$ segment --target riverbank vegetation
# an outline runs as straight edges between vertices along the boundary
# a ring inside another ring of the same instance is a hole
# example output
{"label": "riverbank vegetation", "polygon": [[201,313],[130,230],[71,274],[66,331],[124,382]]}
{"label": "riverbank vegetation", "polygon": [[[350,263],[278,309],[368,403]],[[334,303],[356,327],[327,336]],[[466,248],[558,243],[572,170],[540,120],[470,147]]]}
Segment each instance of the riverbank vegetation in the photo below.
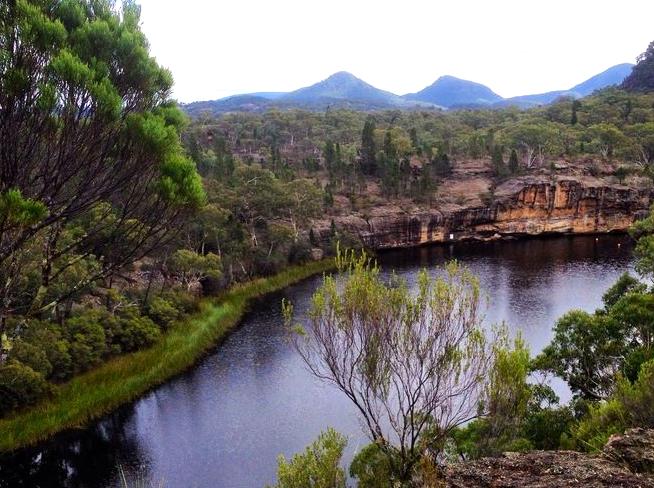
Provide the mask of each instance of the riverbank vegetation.
{"label": "riverbank vegetation", "polygon": [[171,324],[169,330],[150,347],[136,352],[116,357],[91,370],[55,387],[50,398],[39,402],[34,408],[16,413],[0,420],[0,453],[34,443],[62,430],[78,427],[136,398],[162,382],[192,366],[202,355],[215,346],[237,325],[253,299],[281,289],[316,274],[330,270],[334,266],[332,258],[299,266],[290,267],[284,271],[269,277],[256,279],[234,287],[217,298],[212,298],[196,303],[197,311],[190,316]]}
{"label": "riverbank vegetation", "polygon": [[[0,429],[5,448],[19,442],[16,438],[34,439],[82,421],[134,397],[132,391],[144,391],[148,381],[163,381],[162,371],[177,372],[180,366],[148,364],[153,370],[129,381],[122,371],[113,371],[125,381],[80,399],[84,388],[101,389],[112,367],[140,360],[133,352],[173,357],[185,324],[202,313],[218,318],[200,298],[225,292],[234,284],[276,274],[289,266],[315,261],[330,253],[337,236],[312,244],[307,222],[322,211],[323,191],[300,178],[280,180],[263,168],[240,165],[222,173],[200,172],[182,144],[181,135],[189,122],[170,97],[172,78],[149,54],[147,41],[139,27],[140,8],[133,2],[123,2],[120,9],[111,1],[36,2],[20,0],[0,6],[0,361],[0,418],[26,418],[24,409],[34,408],[34,423],[21,426],[23,434],[2,430],[15,420],[7,420]],[[71,414],[51,415],[44,425],[45,412],[60,401],[68,405]]]}

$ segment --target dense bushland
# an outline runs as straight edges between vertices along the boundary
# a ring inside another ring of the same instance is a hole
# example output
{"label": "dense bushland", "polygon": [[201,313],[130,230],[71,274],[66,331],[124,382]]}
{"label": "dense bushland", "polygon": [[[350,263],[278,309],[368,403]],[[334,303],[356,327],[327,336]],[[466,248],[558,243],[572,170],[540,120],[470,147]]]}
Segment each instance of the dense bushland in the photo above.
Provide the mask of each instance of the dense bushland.
{"label": "dense bushland", "polygon": [[374,182],[385,198],[407,198],[419,202],[433,201],[440,182],[451,174],[454,162],[480,159],[486,161],[489,171],[498,181],[513,175],[548,169],[555,163],[563,162],[595,176],[605,164],[617,180],[622,183],[631,175],[644,175],[651,179],[651,165],[654,160],[654,95],[609,88],[583,100],[561,99],[549,105],[528,110],[517,109],[437,111],[391,111],[366,113],[343,110],[329,110],[324,113],[272,110],[262,114],[240,113],[225,114],[217,118],[200,117],[192,122],[184,136],[191,155],[205,174],[222,174],[240,163],[265,168],[281,180],[302,177],[312,180],[326,192],[327,207],[334,205],[334,195],[342,195],[359,207],[367,204]]}
{"label": "dense bushland", "polygon": [[199,294],[216,292],[236,281],[278,271],[288,264],[307,261],[311,256],[306,220],[322,211],[323,191],[301,179],[281,181],[266,169],[236,164],[222,173],[200,174],[182,144],[181,134],[189,122],[170,97],[173,77],[153,60],[139,24],[140,9],[133,1],[123,2],[120,9],[110,0],[31,1],[19,0],[0,4],[0,276],[0,416],[56,393],[57,386],[113,357],[155,345],[172,326],[196,311]]}

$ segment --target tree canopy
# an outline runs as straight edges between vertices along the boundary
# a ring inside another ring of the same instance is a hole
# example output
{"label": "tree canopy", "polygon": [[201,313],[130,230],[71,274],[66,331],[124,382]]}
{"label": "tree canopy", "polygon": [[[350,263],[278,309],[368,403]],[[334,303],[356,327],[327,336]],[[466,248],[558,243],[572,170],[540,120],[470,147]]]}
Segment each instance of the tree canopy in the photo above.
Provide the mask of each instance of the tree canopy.
{"label": "tree canopy", "polygon": [[645,92],[654,90],[654,40],[649,45],[646,51],[639,56],[637,65],[634,67],[631,73],[622,83],[622,88],[626,90]]}
{"label": "tree canopy", "polygon": [[[158,246],[175,230],[172,223],[186,211],[204,204],[204,192],[193,162],[186,157],[179,138],[186,119],[170,98],[173,77],[149,55],[148,43],[139,26],[140,8],[132,1],[124,2],[119,12],[110,0],[18,0],[1,4],[0,35],[0,273],[3,278],[3,314],[17,305],[10,291],[17,289],[12,277],[22,265],[23,254],[42,254],[39,292],[21,306],[29,310],[41,310],[43,306],[56,303],[131,262]],[[54,294],[55,282],[83,260],[95,260],[76,282]]]}

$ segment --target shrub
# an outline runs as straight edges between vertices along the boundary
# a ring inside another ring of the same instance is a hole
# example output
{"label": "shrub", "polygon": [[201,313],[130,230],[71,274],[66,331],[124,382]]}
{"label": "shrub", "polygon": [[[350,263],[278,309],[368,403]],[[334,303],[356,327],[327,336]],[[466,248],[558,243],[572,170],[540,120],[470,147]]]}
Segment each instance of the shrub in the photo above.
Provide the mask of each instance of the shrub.
{"label": "shrub", "polygon": [[525,420],[525,436],[530,442],[533,448],[541,450],[552,450],[559,449],[564,441],[569,437],[571,427],[574,421],[574,416],[572,410],[566,406],[558,408],[545,408],[535,411],[529,413]]}
{"label": "shrub", "polygon": [[169,301],[161,297],[156,297],[150,301],[147,311],[149,317],[163,329],[167,329],[179,318],[180,314],[179,310]]}
{"label": "shrub", "polygon": [[371,443],[366,446],[357,453],[352,462],[349,468],[350,476],[356,479],[358,488],[393,488],[393,483],[392,468],[390,464],[388,456],[384,455],[377,443]]}
{"label": "shrub", "polygon": [[615,399],[610,400],[594,405],[589,408],[588,414],[577,426],[573,432],[574,438],[577,448],[588,451],[596,451],[601,449],[606,443],[609,437],[614,434],[623,432],[627,425],[627,414],[624,409],[624,405],[619,401]]}
{"label": "shrub", "polygon": [[345,472],[338,466],[347,442],[345,437],[334,430],[330,428],[326,432],[322,432],[319,436],[303,453],[294,455],[289,462],[281,455],[278,460],[278,481],[274,488],[304,488],[308,487],[319,488],[346,488]]}
{"label": "shrub", "polygon": [[71,318],[66,321],[63,328],[63,334],[65,338],[70,344],[69,351],[71,357],[73,369],[75,373],[84,371],[100,363],[102,359],[108,352],[106,340],[105,330],[100,320],[107,315],[101,310],[92,310],[88,309],[83,311],[78,315]]}
{"label": "shrub", "polygon": [[7,364],[0,366],[0,417],[15,409],[21,407],[28,405],[32,405],[51,391],[51,387],[40,373],[35,372],[32,368],[19,362],[11,359]]}
{"label": "shrub", "polygon": [[299,241],[291,244],[288,254],[288,260],[290,264],[294,264],[303,263],[311,260],[311,243],[307,241]]}
{"label": "shrub", "polygon": [[641,366],[637,381],[633,385],[625,383],[618,389],[616,396],[624,406],[629,415],[629,427],[636,426],[647,428],[654,428],[654,400],[654,360],[650,360]]}
{"label": "shrub", "polygon": [[[48,379],[56,381],[61,381],[69,378],[73,374],[72,361],[69,351],[70,343],[62,337],[62,330],[60,326],[54,323],[32,320],[23,324],[19,335],[20,338],[15,340],[10,356],[40,372]],[[45,354],[45,361],[42,360]]]}
{"label": "shrub", "polygon": [[21,339],[19,339],[13,342],[11,351],[9,357],[29,367],[36,372],[40,374],[45,378],[49,377],[53,369],[52,365],[48,359],[45,351],[41,348]]}
{"label": "shrub", "polygon": [[154,322],[150,318],[140,315],[137,310],[131,310],[122,314],[118,321],[119,325],[113,338],[114,344],[120,345],[121,351],[126,352],[134,351],[153,344],[160,337],[160,330]]}
{"label": "shrub", "polygon": [[612,434],[619,433],[630,427],[654,428],[654,410],[651,406],[654,402],[654,360],[650,360],[642,365],[637,381],[632,384],[624,378],[619,378],[615,393],[609,400],[591,407],[574,432],[575,439],[579,447],[591,451],[601,449]]}
{"label": "shrub", "polygon": [[642,346],[631,351],[626,356],[622,368],[622,372],[627,379],[632,383],[637,381],[642,366],[646,363],[654,358],[654,349],[649,349]]}
{"label": "shrub", "polygon": [[159,296],[168,302],[181,313],[191,313],[198,310],[198,300],[192,295],[185,291],[177,289],[172,289],[164,292]]}

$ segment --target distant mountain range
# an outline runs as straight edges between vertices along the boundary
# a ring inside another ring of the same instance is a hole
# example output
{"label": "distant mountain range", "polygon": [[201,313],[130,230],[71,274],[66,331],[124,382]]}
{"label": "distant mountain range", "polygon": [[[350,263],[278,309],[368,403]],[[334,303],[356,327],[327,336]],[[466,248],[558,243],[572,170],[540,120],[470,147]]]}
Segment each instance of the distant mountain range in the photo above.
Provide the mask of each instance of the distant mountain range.
{"label": "distant mountain range", "polygon": [[182,105],[183,109],[192,116],[207,112],[215,114],[230,112],[260,112],[272,108],[288,109],[299,108],[310,110],[324,110],[329,107],[363,110],[436,108],[444,109],[517,106],[522,109],[550,103],[561,97],[584,97],[600,89],[619,84],[630,74],[634,65],[630,64],[621,64],[612,67],[567,90],[561,90],[544,93],[507,98],[503,98],[485,85],[451,76],[442,76],[431,85],[416,93],[400,96],[377,88],[347,72],[339,72],[313,85],[290,92],[262,92],[233,96],[217,100],[194,102]]}

